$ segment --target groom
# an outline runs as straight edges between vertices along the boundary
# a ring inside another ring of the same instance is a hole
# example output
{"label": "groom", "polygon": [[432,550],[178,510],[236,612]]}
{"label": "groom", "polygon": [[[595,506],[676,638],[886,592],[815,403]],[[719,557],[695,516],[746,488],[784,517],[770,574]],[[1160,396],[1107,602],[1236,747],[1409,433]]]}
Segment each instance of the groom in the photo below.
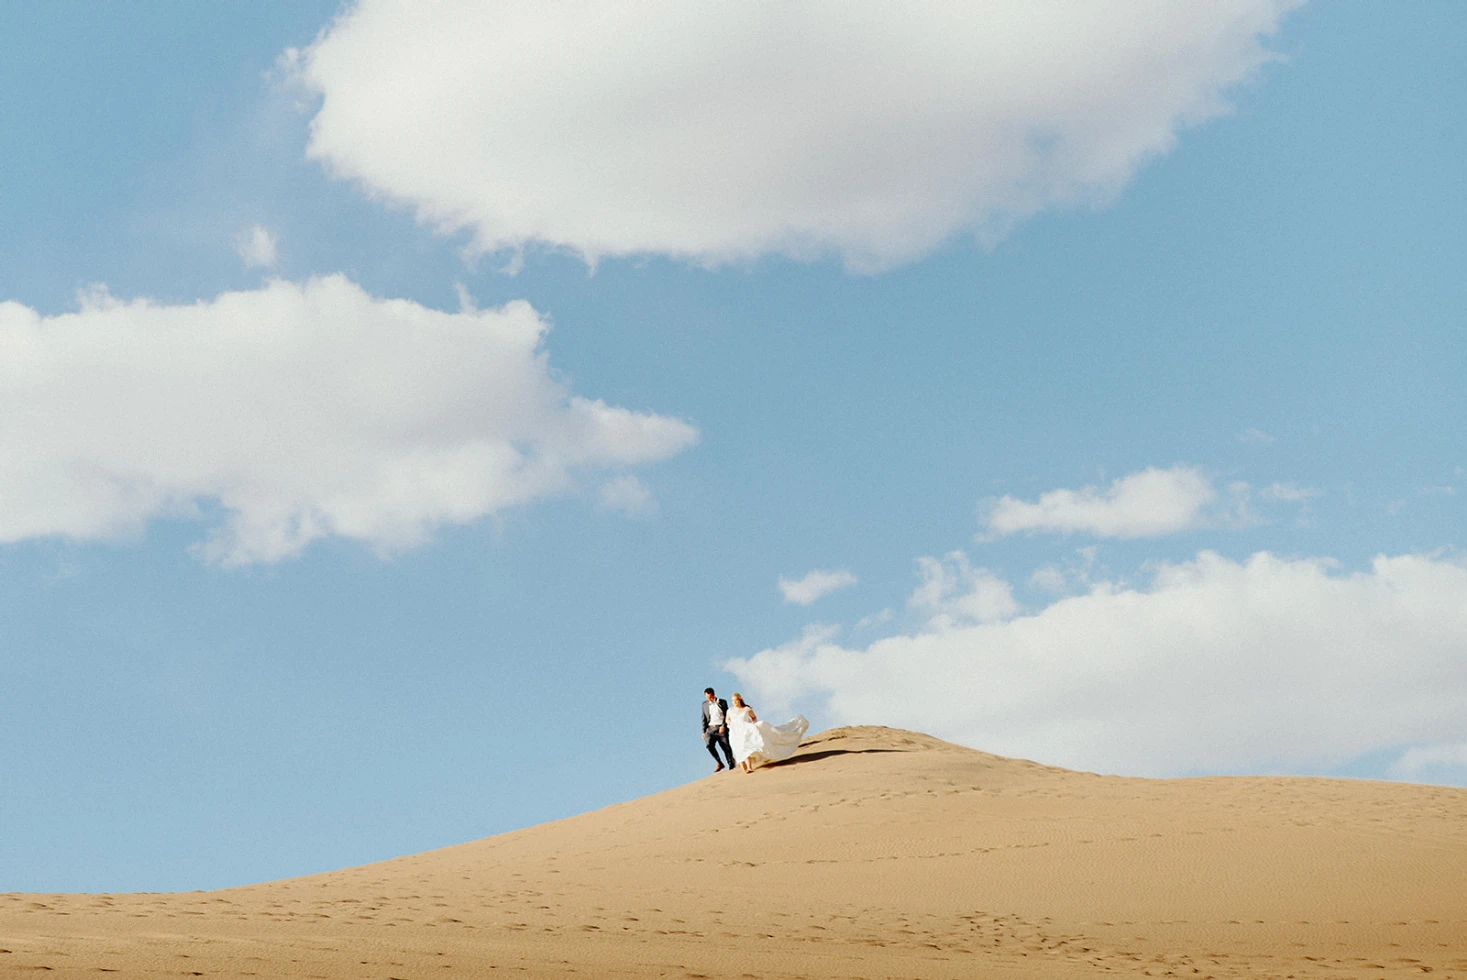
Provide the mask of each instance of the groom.
{"label": "groom", "polygon": [[713,688],[705,688],[705,700],[702,706],[702,730],[706,748],[717,764],[715,773],[725,769],[724,761],[719,757],[717,748],[721,746],[729,771],[735,767],[728,734],[727,719],[728,704],[725,700],[717,698]]}

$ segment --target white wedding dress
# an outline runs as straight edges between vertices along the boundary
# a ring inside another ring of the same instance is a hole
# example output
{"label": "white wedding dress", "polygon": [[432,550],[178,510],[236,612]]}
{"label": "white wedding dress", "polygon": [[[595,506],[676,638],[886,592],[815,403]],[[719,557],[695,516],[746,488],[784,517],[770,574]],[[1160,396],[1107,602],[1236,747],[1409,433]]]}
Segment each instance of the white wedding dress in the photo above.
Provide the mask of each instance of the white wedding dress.
{"label": "white wedding dress", "polygon": [[751,709],[746,706],[742,708],[730,708],[728,715],[730,744],[737,764],[748,761],[751,768],[791,758],[809,727],[809,722],[801,715],[781,725],[773,725],[766,721],[750,722]]}

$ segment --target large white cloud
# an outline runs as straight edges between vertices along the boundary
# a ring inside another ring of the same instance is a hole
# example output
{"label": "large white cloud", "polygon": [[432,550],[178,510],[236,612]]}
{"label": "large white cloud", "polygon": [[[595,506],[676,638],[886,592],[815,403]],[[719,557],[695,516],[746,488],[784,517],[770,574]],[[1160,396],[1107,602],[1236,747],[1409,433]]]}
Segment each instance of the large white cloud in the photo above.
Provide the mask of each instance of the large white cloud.
{"label": "large white cloud", "polygon": [[693,3],[682,0],[500,0],[358,0],[304,52],[286,52],[301,81],[321,97],[308,154],[375,193],[414,206],[423,219],[445,230],[468,229],[482,251],[546,242],[589,258],[658,252],[711,264],[773,252],[805,257],[834,250],[853,268],[872,270],[917,257],[956,233],[999,236],[1016,220],[1045,208],[1103,201],[1127,182],[1141,162],[1173,147],[1178,129],[1227,111],[1226,91],[1271,58],[1262,43],[1295,0],[1116,0],[1083,4],[1053,0],[954,0],[908,4],[811,0]]}
{"label": "large white cloud", "polygon": [[[745,691],[781,706],[800,699],[823,701],[832,723],[877,723],[922,730],[990,751],[1083,769],[1140,774],[1330,768],[1371,751],[1406,746],[1455,746],[1467,743],[1467,568],[1446,559],[1413,555],[1376,558],[1368,572],[1343,574],[1328,560],[1287,559],[1261,552],[1240,563],[1205,551],[1187,563],[1162,566],[1144,589],[1101,582],[1090,591],[1002,621],[935,620],[920,631],[850,648],[840,644],[835,628],[814,629],[798,640],[726,663]],[[1419,750],[1399,764],[1405,769],[1440,760]]]}
{"label": "large white cloud", "polygon": [[201,550],[210,559],[229,564],[270,561],[296,554],[314,539],[334,534],[390,551],[417,544],[440,525],[462,524],[533,498],[569,490],[581,469],[631,466],[672,455],[695,441],[696,430],[680,420],[618,408],[574,395],[550,373],[541,341],[548,324],[523,301],[486,311],[439,312],[408,301],[375,298],[342,276],[279,282],[187,306],[118,301],[97,291],[75,312],[49,318],[13,301],[0,307],[0,543],[45,536],[93,539],[136,533],[149,519],[219,507],[224,515]]}

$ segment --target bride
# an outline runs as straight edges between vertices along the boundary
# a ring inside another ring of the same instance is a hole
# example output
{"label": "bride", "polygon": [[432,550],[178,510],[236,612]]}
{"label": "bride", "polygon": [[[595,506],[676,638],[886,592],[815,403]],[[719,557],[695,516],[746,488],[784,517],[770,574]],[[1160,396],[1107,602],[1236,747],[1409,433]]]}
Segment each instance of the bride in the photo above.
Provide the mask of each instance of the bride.
{"label": "bride", "polygon": [[801,715],[777,727],[766,721],[759,721],[753,709],[744,702],[740,693],[733,693],[729,716],[729,736],[735,759],[746,774],[758,766],[787,759],[796,751],[810,723]]}

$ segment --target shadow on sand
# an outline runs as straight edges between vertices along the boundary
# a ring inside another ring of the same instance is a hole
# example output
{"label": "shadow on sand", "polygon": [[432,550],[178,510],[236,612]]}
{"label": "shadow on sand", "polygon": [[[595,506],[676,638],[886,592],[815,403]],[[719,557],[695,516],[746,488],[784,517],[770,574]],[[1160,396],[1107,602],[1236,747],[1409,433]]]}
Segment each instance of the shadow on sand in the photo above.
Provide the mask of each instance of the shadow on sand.
{"label": "shadow on sand", "polygon": [[835,756],[851,754],[891,753],[904,751],[899,749],[879,748],[869,748],[865,749],[836,749],[824,750],[796,756],[774,763],[770,763],[768,767],[785,767],[797,764],[817,761]]}

